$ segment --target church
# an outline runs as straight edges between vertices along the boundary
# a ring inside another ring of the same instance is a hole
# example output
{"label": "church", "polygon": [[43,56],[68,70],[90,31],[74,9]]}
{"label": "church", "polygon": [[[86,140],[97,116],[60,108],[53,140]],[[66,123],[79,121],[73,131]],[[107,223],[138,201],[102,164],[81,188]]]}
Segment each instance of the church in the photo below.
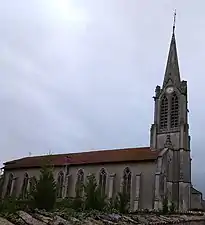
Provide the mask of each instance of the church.
{"label": "church", "polygon": [[85,182],[86,177],[90,174],[94,174],[102,190],[110,200],[120,191],[125,190],[129,194],[130,208],[133,211],[144,209],[162,209],[163,199],[167,196],[169,203],[173,202],[178,210],[184,211],[195,208],[202,209],[203,205],[202,194],[192,186],[191,177],[190,137],[188,119],[188,95],[187,81],[181,80],[178,60],[174,24],[165,72],[162,86],[156,86],[154,98],[154,120],[150,130],[150,146],[146,147],[94,151],[86,152],[28,157],[18,159],[4,163],[4,170],[2,190],[2,198],[10,196],[26,198],[26,192],[32,188],[39,176],[41,167],[48,158],[54,167],[54,176],[59,187],[57,197],[61,199],[68,197],[75,197],[76,187]]}

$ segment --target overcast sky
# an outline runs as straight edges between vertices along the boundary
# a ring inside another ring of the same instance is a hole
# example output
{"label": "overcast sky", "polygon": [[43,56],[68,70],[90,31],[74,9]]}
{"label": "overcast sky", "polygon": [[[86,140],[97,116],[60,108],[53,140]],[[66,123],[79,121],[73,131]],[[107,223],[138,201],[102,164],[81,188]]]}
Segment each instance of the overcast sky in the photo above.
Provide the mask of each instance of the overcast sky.
{"label": "overcast sky", "polygon": [[1,153],[0,166],[3,162],[19,157],[28,156],[30,151],[32,155],[45,154],[49,152],[56,153],[74,152],[95,149],[105,149],[142,146],[148,146],[150,126],[153,120],[153,96],[156,85],[161,85],[163,78],[172,29],[173,13],[176,7],[177,13],[176,34],[181,73],[182,79],[188,80],[190,128],[192,138],[193,180],[199,187],[205,186],[204,182],[199,182],[201,175],[205,180],[205,167],[203,167],[205,154],[205,140],[204,136],[205,118],[205,96],[204,89],[205,73],[204,69],[205,51],[205,16],[204,12],[205,4],[204,0],[193,1],[149,0],[53,0],[8,0],[0,2],[0,133],[0,145]]}

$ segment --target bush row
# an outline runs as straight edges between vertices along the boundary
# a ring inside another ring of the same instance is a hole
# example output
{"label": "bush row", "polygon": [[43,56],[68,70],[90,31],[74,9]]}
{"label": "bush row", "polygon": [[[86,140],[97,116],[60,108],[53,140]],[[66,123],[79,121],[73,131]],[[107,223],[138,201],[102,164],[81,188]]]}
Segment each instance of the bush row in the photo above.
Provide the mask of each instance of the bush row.
{"label": "bush row", "polygon": [[82,186],[83,195],[81,196],[76,189],[76,198],[66,198],[59,202],[56,197],[57,188],[55,180],[53,176],[53,172],[51,167],[46,166],[41,169],[40,177],[37,182],[35,187],[27,195],[27,200],[9,198],[1,200],[0,205],[0,212],[14,212],[20,209],[24,210],[43,209],[49,211],[60,209],[70,208],[79,211],[91,210],[106,211],[118,211],[122,213],[128,212],[129,208],[129,196],[125,192],[123,193],[119,192],[113,199],[108,199],[106,195],[102,192],[100,187],[97,183],[95,176],[92,174],[86,178],[86,182]]}

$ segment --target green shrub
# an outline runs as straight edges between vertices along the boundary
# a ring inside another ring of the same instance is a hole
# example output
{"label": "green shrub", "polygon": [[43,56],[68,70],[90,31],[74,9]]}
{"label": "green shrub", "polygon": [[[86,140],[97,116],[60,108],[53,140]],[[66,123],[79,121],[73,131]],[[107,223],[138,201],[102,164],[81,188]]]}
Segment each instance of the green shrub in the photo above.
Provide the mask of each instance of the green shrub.
{"label": "green shrub", "polygon": [[82,197],[76,196],[72,201],[72,208],[77,211],[83,211],[84,209],[84,202]]}
{"label": "green shrub", "polygon": [[29,201],[17,200],[14,198],[10,197],[5,199],[0,200],[0,213],[14,213],[18,210],[24,210],[26,211],[29,207]]}
{"label": "green shrub", "polygon": [[170,214],[171,213],[175,213],[176,211],[176,206],[174,202],[172,201],[170,206],[169,209]]}
{"label": "green shrub", "polygon": [[66,199],[63,199],[59,201],[57,201],[55,207],[58,209],[72,208],[73,199],[68,198],[64,198]]}
{"label": "green shrub", "polygon": [[168,203],[168,199],[166,195],[163,199],[162,212],[163,214],[167,214],[169,210]]}
{"label": "green shrub", "polygon": [[91,174],[91,175],[87,177],[86,183],[84,187],[85,199],[85,209],[88,210],[92,209],[97,210],[103,210],[106,204],[106,196],[101,192],[101,188],[97,185],[96,179],[94,174]]}
{"label": "green shrub", "polygon": [[8,199],[1,200],[0,206],[0,210],[1,214],[3,212],[13,213],[17,211],[18,207],[15,200],[12,198],[6,198]]}
{"label": "green shrub", "polygon": [[116,198],[113,198],[106,200],[106,206],[104,207],[104,211],[108,213],[119,213],[119,207],[117,206],[118,204],[117,205],[116,201],[117,203]]}
{"label": "green shrub", "polygon": [[114,208],[120,212],[121,213],[127,213],[129,209],[129,195],[125,192],[118,192],[118,193],[114,201]]}
{"label": "green shrub", "polygon": [[44,209],[48,211],[53,209],[56,202],[56,183],[53,176],[53,172],[51,168],[47,166],[46,166],[41,169],[40,179],[37,182],[36,189],[31,192],[31,194],[32,206],[39,209]]}

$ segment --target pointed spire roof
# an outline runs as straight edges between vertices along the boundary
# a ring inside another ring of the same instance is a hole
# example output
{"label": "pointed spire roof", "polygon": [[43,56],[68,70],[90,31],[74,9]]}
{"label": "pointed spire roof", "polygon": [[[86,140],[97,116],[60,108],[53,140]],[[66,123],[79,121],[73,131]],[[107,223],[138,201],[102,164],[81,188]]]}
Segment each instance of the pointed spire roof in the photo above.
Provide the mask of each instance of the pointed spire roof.
{"label": "pointed spire roof", "polygon": [[175,11],[174,18],[173,31],[170,46],[168,56],[167,64],[166,66],[164,79],[163,83],[163,87],[165,87],[166,86],[168,82],[170,82],[174,85],[178,86],[180,83],[180,77],[179,66],[177,52],[176,42],[175,35],[175,25],[176,13]]}

